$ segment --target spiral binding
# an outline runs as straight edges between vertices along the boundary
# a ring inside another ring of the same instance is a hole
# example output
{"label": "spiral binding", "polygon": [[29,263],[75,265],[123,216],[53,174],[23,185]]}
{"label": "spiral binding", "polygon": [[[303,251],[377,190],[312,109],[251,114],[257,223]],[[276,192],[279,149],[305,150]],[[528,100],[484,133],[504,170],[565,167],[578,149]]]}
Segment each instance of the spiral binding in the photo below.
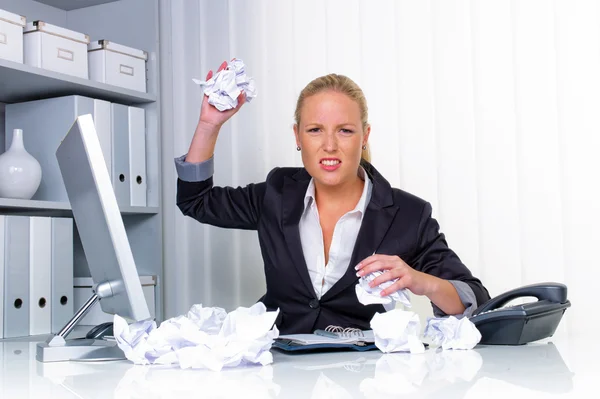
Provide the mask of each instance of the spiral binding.
{"label": "spiral binding", "polygon": [[331,325],[327,327],[326,326],[325,331],[336,334],[337,336],[342,338],[357,337],[364,337],[364,334],[362,330],[358,328],[343,328],[339,326],[335,326]]}

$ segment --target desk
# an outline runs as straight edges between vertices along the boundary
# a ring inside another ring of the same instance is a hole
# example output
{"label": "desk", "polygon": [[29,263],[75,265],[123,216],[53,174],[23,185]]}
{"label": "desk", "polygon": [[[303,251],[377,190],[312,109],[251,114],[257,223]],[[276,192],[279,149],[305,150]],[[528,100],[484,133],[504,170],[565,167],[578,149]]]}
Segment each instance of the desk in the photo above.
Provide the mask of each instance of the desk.
{"label": "desk", "polygon": [[32,338],[0,341],[0,399],[39,398],[257,398],[386,398],[399,397],[462,398],[528,398],[597,397],[597,386],[600,381],[599,348],[588,339],[569,337],[557,337],[518,347],[479,346],[473,351],[441,351],[429,350],[423,355],[397,354],[383,354],[378,351],[362,353],[344,352],[292,355],[273,350],[274,361],[273,365],[231,369],[215,372],[203,370],[184,370],[151,366],[136,366],[127,361],[96,363],[40,363],[35,360],[36,341]]}

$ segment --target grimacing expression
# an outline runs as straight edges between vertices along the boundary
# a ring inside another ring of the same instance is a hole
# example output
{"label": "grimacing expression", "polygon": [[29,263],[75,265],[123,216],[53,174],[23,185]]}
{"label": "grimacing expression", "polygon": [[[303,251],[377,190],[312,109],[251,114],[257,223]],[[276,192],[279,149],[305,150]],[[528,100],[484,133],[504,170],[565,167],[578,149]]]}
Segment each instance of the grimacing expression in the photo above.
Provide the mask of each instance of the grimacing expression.
{"label": "grimacing expression", "polygon": [[311,176],[319,183],[324,185],[333,186],[351,182],[356,178],[362,152],[362,147],[366,144],[370,130],[370,126],[363,132],[360,109],[358,103],[346,95],[335,91],[325,91],[305,98],[300,113],[300,124],[293,126],[297,144],[302,150],[302,159],[304,166]]}

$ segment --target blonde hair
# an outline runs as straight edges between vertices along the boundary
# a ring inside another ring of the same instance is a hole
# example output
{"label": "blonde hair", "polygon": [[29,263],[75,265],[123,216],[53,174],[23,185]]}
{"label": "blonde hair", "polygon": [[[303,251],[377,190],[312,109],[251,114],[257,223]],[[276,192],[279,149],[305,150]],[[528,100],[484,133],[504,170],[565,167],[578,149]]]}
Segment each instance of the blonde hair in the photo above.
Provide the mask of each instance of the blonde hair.
{"label": "blonde hair", "polygon": [[[362,90],[354,81],[346,76],[337,74],[330,74],[316,78],[310,82],[301,92],[298,98],[294,117],[298,127],[300,123],[300,113],[305,99],[313,95],[329,90],[335,91],[346,95],[357,103],[359,106],[363,131],[367,130],[368,122],[368,109],[366,99]],[[361,159],[370,163],[371,159],[369,144],[367,143],[361,154]]]}

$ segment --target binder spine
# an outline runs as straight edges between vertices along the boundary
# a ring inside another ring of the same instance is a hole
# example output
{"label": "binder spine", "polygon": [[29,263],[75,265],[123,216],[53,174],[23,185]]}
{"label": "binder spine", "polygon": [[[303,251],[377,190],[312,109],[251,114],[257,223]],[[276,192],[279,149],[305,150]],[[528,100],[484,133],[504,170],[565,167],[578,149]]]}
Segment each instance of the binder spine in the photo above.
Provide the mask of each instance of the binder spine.
{"label": "binder spine", "polygon": [[112,179],[115,195],[119,206],[130,206],[131,202],[130,187],[130,182],[131,178],[130,174],[129,139],[129,122],[128,107],[124,105],[111,103],[111,109],[112,131]]}
{"label": "binder spine", "polygon": [[30,235],[29,217],[21,216],[6,216],[5,245],[5,272],[4,291],[5,295],[4,300],[4,338],[20,337],[29,335],[29,276],[30,272],[29,263],[29,247]]}
{"label": "binder spine", "polygon": [[51,254],[51,302],[52,306],[51,315],[51,333],[57,333],[67,323],[74,313],[73,280],[73,219],[69,218],[55,218],[52,218],[51,245],[52,249]]}
{"label": "binder spine", "polygon": [[103,100],[93,99],[94,117],[94,122],[98,136],[109,175],[112,179],[112,143],[111,120],[111,103]]}
{"label": "binder spine", "polygon": [[51,329],[51,219],[48,217],[30,217],[30,260],[29,265],[30,269],[29,286],[30,293],[29,298],[30,313],[29,326],[29,334],[34,335],[49,334]]}
{"label": "binder spine", "polygon": [[145,110],[141,108],[133,107],[129,107],[128,111],[129,133],[129,164],[130,168],[129,173],[130,178],[129,182],[130,188],[130,202],[131,206],[140,206],[144,207],[147,205],[146,194],[146,163]]}

